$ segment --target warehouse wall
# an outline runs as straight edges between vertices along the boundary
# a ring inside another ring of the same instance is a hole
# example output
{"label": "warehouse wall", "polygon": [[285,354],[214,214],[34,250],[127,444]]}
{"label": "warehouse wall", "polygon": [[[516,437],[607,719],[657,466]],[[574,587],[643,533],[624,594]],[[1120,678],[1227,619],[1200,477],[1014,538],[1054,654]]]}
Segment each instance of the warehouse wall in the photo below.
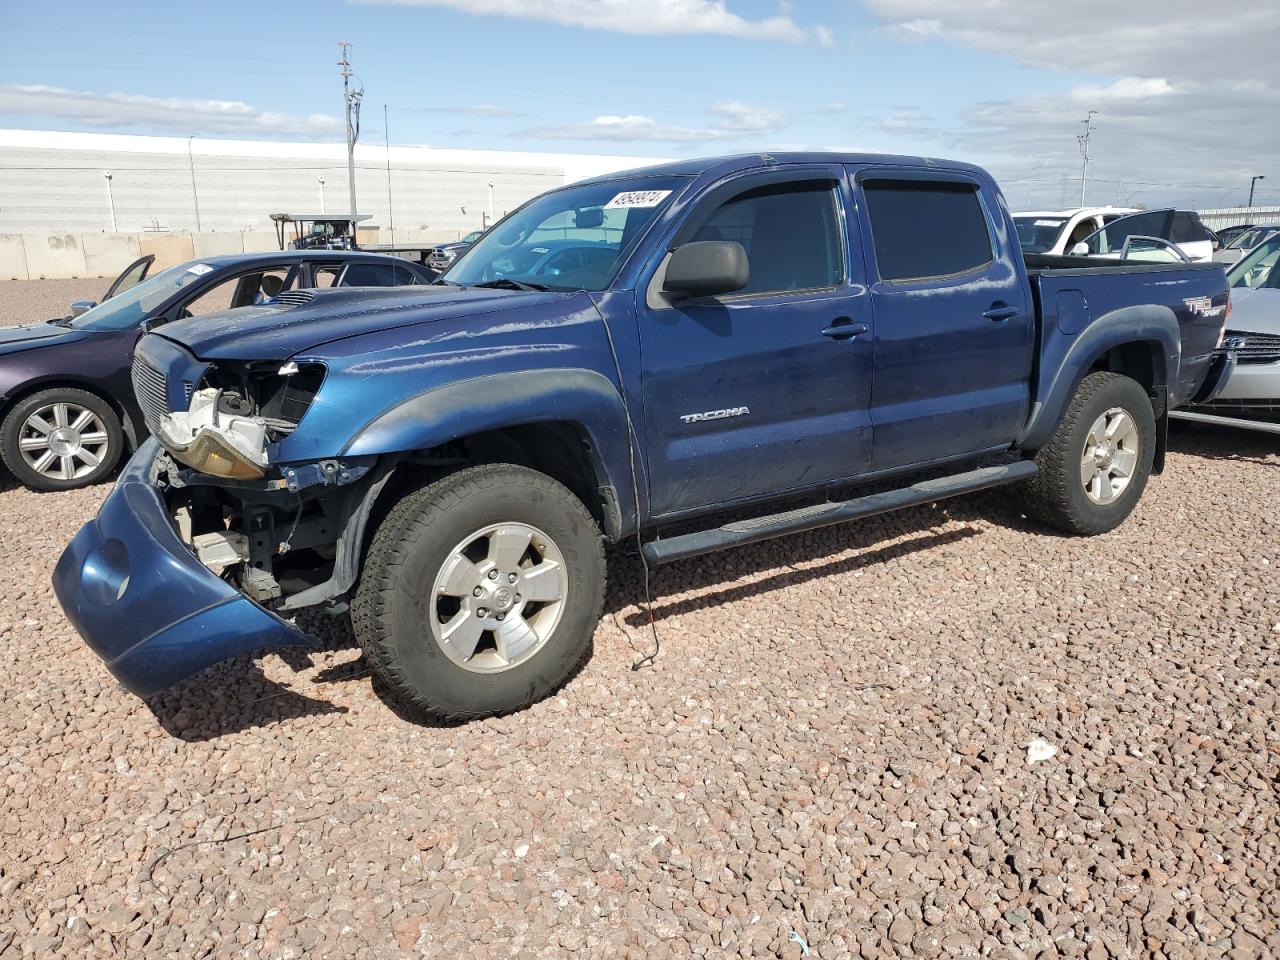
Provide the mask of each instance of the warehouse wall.
{"label": "warehouse wall", "polygon": [[[269,213],[348,213],[346,145],[213,140],[9,130],[0,130],[0,234],[55,235],[98,233],[183,232],[216,233],[272,230]],[[583,177],[653,163],[649,158],[520,153],[364,145],[356,147],[358,213],[371,215],[373,224],[388,231],[395,225],[396,241],[404,242],[411,231],[438,241],[455,239],[480,225],[489,208],[489,182],[493,182],[493,209],[498,217],[534,195]]]}

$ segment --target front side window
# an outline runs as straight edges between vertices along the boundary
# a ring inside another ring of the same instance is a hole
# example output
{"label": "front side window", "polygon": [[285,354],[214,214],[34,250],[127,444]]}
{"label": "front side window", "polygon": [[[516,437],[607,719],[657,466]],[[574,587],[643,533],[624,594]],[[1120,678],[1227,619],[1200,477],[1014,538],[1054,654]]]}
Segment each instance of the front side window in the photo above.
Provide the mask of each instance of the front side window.
{"label": "front side window", "polygon": [[191,262],[167,269],[144,280],[70,321],[70,326],[79,329],[104,330],[121,330],[138,325],[159,307],[171,299],[178,291],[200,281],[202,277],[214,270],[213,266],[198,262]]}
{"label": "front side window", "polygon": [[1280,233],[1259,244],[1227,271],[1227,278],[1230,286],[1238,288],[1276,288],[1280,286]]}
{"label": "front side window", "polygon": [[992,262],[993,253],[988,225],[975,185],[961,182],[876,179],[863,181],[862,186],[872,231],[879,275],[885,281],[899,281],[950,276],[974,270]]}
{"label": "front side window", "polygon": [[732,241],[741,244],[747,253],[750,270],[750,282],[733,296],[832,288],[843,280],[843,259],[840,222],[834,183],[827,181],[767,185],[741,193],[719,206],[699,227],[689,241]]}
{"label": "front side window", "polygon": [[1015,226],[1021,248],[1025,253],[1043,253],[1053,248],[1067,223],[1065,218],[1042,217],[1027,215],[1014,216]]}
{"label": "front side window", "polygon": [[492,227],[463,253],[441,278],[445,282],[464,286],[525,284],[548,289],[599,291],[605,289],[644,230],[665,209],[688,180],[683,177],[628,177],[570,187],[540,195]]}

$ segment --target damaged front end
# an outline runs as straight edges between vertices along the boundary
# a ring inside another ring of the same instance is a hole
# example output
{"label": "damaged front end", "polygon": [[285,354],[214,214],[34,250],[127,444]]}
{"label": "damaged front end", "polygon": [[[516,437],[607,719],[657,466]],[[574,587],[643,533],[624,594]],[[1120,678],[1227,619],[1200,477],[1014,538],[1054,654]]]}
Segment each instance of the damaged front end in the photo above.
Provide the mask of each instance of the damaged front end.
{"label": "damaged front end", "polygon": [[[301,463],[276,461],[279,444],[295,431],[316,397],[327,371],[320,363],[223,361],[203,365],[175,345],[147,343],[138,350],[134,373],[135,389],[162,451],[151,466],[151,481],[160,492],[177,535],[204,567],[268,610],[285,612],[316,604],[337,605],[356,582],[360,546],[372,505],[394,466],[375,457],[334,457]],[[176,396],[175,379],[183,384],[181,397]]]}

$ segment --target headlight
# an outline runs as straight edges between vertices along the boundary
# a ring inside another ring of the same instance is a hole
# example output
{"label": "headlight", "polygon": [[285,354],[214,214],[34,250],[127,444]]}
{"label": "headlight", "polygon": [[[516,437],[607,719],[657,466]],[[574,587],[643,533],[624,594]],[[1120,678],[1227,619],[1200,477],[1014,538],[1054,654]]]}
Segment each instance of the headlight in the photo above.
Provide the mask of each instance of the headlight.
{"label": "headlight", "polygon": [[264,476],[268,465],[268,446],[293,432],[309,408],[324,377],[325,367],[315,363],[224,363],[211,366],[192,395],[188,410],[166,414],[157,428],[157,437],[175,459],[204,474],[234,479],[255,479]]}

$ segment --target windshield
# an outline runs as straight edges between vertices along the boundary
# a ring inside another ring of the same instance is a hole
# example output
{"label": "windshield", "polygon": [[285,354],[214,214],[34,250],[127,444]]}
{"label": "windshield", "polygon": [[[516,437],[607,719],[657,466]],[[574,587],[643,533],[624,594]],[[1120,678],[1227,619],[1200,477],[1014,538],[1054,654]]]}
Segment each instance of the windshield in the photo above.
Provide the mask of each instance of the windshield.
{"label": "windshield", "polygon": [[688,178],[666,177],[658,178],[626,178],[565,188],[539,196],[494,226],[463,253],[441,279],[464,286],[498,281],[524,283],[549,289],[598,291],[605,289],[639,236],[685,184]]}
{"label": "windshield", "polygon": [[1068,220],[1061,218],[1056,218],[1015,215],[1014,219],[1017,233],[1022,250],[1026,253],[1043,253],[1053,248]]}
{"label": "windshield", "polygon": [[1256,227],[1247,230],[1237,236],[1228,244],[1228,248],[1233,249],[1249,250],[1273,233],[1278,231],[1275,227]]}
{"label": "windshield", "polygon": [[121,330],[138,324],[181,289],[197,281],[214,269],[210,265],[196,262],[179,265],[152,276],[86,312],[70,322],[71,327],[79,329],[102,330]]}
{"label": "windshield", "polygon": [[474,242],[483,234],[483,230],[475,230],[462,237],[460,242],[469,244]]}
{"label": "windshield", "polygon": [[1142,236],[1167,239],[1166,225],[1171,211],[1163,210],[1136,214],[1120,218],[1081,241],[1088,247],[1086,255],[1090,256],[1121,251],[1127,239],[1133,236]]}
{"label": "windshield", "polygon": [[1273,289],[1280,288],[1280,235],[1275,235],[1258,245],[1227,271],[1228,284],[1235,289],[1240,287],[1254,289],[1262,287]]}

